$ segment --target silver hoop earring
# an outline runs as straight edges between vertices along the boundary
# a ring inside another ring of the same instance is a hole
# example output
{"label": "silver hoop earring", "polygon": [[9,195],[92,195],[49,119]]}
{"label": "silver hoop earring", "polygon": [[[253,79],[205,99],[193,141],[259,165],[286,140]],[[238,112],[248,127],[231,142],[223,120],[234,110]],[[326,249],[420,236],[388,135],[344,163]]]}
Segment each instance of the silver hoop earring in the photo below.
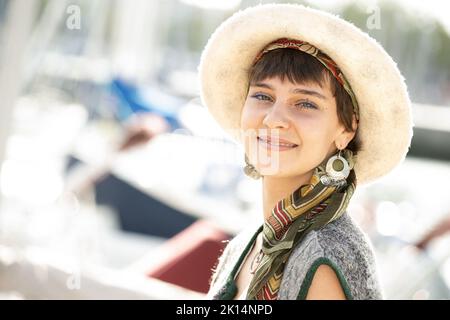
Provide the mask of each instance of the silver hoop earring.
{"label": "silver hoop earring", "polygon": [[244,168],[244,173],[251,178],[256,180],[260,178],[261,176],[260,174],[252,164],[251,165],[248,158],[246,154],[245,157],[246,166]]}
{"label": "silver hoop earring", "polygon": [[341,150],[339,150],[338,154],[333,156],[328,159],[326,166],[326,173],[320,177],[321,183],[327,186],[341,186],[346,184],[346,180],[349,175],[350,171],[350,166],[348,162],[341,154]]}

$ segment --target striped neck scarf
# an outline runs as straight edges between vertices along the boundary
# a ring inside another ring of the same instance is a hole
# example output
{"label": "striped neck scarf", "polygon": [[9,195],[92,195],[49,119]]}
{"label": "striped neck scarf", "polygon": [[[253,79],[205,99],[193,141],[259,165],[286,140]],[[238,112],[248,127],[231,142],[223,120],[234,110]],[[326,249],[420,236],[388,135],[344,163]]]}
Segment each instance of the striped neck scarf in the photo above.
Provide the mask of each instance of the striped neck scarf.
{"label": "striped neck scarf", "polygon": [[[263,234],[262,257],[247,291],[246,300],[277,300],[285,265],[292,251],[305,237],[310,231],[317,230],[340,217],[345,211],[356,187],[356,177],[353,169],[346,180],[346,184],[339,187],[323,185],[319,178],[325,174],[326,160],[315,169],[309,183],[300,187],[289,196],[279,201],[272,211],[270,216],[265,222],[262,229]],[[217,300],[233,300],[238,290],[234,279],[244,258],[244,251],[225,283],[212,299]],[[354,161],[353,155],[350,150],[344,150],[342,155],[349,163],[351,168],[353,168]],[[250,249],[250,244],[246,247]],[[257,238],[254,236],[253,241]]]}
{"label": "striped neck scarf", "polygon": [[[340,217],[345,211],[356,187],[356,175],[352,169],[345,185],[338,188],[334,186],[326,186],[321,183],[320,178],[325,172],[325,162],[316,168],[309,184],[301,186],[289,196],[279,201],[272,211],[270,217],[264,222],[263,231],[262,259],[255,272],[247,293],[247,300],[273,300],[277,299],[285,264],[292,250],[310,231],[319,229]],[[350,150],[345,150],[344,156],[349,162],[353,162],[353,156]]]}

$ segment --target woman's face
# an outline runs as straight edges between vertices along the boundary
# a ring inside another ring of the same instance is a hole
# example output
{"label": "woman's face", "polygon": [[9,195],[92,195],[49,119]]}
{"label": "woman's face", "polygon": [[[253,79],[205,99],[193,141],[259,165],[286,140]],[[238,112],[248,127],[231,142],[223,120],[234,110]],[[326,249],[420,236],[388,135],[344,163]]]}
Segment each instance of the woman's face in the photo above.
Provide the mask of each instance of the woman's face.
{"label": "woman's face", "polygon": [[262,175],[267,175],[283,177],[297,176],[309,173],[323,161],[334,153],[337,147],[341,149],[345,148],[355,134],[347,132],[338,119],[336,103],[328,82],[323,83],[321,88],[318,84],[310,83],[298,84],[290,82],[286,77],[284,81],[277,77],[263,80],[250,86],[241,117],[241,126],[243,130],[245,151],[250,161]]}

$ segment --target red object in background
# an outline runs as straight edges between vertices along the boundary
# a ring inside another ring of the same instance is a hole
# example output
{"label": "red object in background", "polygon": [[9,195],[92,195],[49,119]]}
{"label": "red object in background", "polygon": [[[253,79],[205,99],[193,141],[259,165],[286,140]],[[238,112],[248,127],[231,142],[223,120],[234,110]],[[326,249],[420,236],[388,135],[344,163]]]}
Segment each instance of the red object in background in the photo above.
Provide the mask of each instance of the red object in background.
{"label": "red object in background", "polygon": [[195,291],[203,293],[207,293],[209,288],[209,281],[212,274],[212,270],[216,265],[218,258],[227,244],[225,240],[229,240],[230,236],[211,223],[203,220],[199,220],[184,230],[165,242],[160,249],[164,252],[164,257],[159,261],[152,265],[151,269],[146,272],[148,276],[186,288]]}

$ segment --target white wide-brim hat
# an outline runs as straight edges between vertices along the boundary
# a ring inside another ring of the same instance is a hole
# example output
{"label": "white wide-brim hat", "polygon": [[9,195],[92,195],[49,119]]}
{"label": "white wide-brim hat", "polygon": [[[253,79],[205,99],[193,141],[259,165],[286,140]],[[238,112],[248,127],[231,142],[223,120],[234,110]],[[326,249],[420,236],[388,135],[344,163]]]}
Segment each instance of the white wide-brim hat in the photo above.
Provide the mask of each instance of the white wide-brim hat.
{"label": "white wide-brim hat", "polygon": [[217,122],[238,141],[241,115],[249,87],[248,72],[257,54],[269,43],[280,38],[303,40],[313,45],[333,59],[347,79],[357,99],[359,107],[359,121],[358,132],[361,142],[361,149],[357,155],[355,163],[355,173],[359,184],[371,182],[389,172],[404,160],[412,139],[412,129],[411,104],[404,80],[393,60],[375,40],[352,24],[334,15],[321,11],[294,4],[271,4],[256,6],[237,12],[221,24],[211,36],[202,53],[198,70],[199,74],[202,101]]}

